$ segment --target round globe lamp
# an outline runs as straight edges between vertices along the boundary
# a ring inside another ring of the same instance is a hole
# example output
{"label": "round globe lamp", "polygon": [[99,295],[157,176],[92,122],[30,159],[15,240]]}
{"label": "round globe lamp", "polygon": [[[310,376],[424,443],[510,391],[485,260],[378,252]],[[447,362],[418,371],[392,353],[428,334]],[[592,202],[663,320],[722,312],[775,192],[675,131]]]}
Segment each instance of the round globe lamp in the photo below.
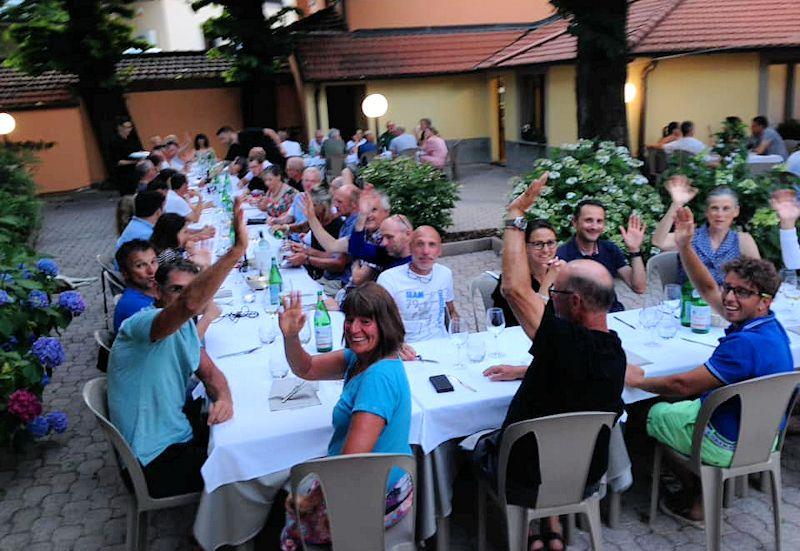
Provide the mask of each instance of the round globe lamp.
{"label": "round globe lamp", "polygon": [[0,113],[0,136],[2,136],[7,143],[8,140],[7,135],[11,133],[16,127],[16,122],[14,118],[11,114],[7,113]]}
{"label": "round globe lamp", "polygon": [[378,120],[381,116],[385,115],[388,109],[388,100],[382,94],[376,93],[375,94],[371,94],[364,98],[361,105],[362,111],[366,117],[375,119],[375,128],[376,140],[379,134],[379,124]]}

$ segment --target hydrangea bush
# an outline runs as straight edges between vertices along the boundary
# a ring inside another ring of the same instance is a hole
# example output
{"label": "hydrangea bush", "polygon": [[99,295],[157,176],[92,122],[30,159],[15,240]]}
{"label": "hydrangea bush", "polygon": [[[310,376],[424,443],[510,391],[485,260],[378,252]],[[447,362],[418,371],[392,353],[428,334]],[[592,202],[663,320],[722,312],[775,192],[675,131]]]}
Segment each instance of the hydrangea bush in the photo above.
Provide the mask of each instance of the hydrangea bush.
{"label": "hydrangea bush", "polygon": [[[625,249],[618,227],[627,225],[628,217],[634,212],[644,220],[650,235],[664,210],[660,196],[639,171],[642,162],[631,157],[628,149],[607,141],[580,140],[576,143],[563,145],[552,150],[548,158],[537,159],[532,172],[515,180],[512,192],[512,198],[523,192],[533,180],[548,172],[548,181],[536,203],[527,214],[529,219],[541,218],[550,222],[556,230],[558,239],[563,242],[569,239],[573,233],[571,224],[572,214],[576,205],[584,199],[597,199],[606,206],[606,237]],[[649,234],[644,249],[649,249]]]}
{"label": "hydrangea bush", "polygon": [[17,255],[12,260],[0,258],[0,446],[12,443],[19,445],[27,437],[40,438],[50,433],[63,433],[67,427],[67,416],[60,412],[43,413],[41,398],[43,390],[65,359],[64,349],[58,337],[59,332],[67,326],[73,318],[86,310],[85,302],[79,292],[69,291],[58,293],[59,283],[54,277],[59,273],[56,263],[50,259],[33,260]]}

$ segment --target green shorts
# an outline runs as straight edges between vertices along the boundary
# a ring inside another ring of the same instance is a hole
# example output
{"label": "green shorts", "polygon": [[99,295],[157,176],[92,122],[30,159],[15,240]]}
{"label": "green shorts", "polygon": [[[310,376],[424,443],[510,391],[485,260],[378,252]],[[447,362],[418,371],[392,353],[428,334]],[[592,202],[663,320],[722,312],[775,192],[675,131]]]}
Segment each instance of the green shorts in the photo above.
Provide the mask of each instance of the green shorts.
{"label": "green shorts", "polygon": [[[661,402],[654,405],[649,412],[647,422],[647,431],[650,436],[673,449],[687,456],[691,455],[692,440],[697,417],[701,407],[701,400],[695,400],[672,403]],[[710,425],[702,442],[701,459],[704,464],[722,467],[729,467],[733,457],[733,451],[719,446],[709,436],[710,431],[715,438],[724,439]]]}

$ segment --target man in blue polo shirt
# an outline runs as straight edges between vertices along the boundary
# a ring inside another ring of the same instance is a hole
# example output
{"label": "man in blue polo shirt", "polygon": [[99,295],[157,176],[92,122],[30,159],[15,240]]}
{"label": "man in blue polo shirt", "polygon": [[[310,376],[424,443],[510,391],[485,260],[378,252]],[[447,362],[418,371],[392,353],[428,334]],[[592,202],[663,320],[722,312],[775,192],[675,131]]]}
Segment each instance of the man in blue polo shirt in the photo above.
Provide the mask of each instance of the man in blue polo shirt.
{"label": "man in blue polo shirt", "polygon": [[[620,231],[628,251],[627,258],[620,248],[611,241],[600,238],[605,231],[605,221],[606,213],[604,205],[597,200],[587,199],[578,203],[574,211],[572,222],[575,232],[574,237],[559,247],[556,256],[567,262],[578,259],[588,259],[596,261],[604,265],[614,279],[620,277],[634,292],[641,294],[646,291],[647,279],[645,268],[642,258],[641,246],[644,239],[645,225],[637,215],[632,214],[629,219],[627,229],[620,226]],[[615,297],[614,301],[609,311],[613,312],[624,310],[623,305]]]}
{"label": "man in blue polo shirt", "polygon": [[[630,386],[665,396],[690,397],[700,395],[699,399],[670,403],[657,403],[648,413],[647,430],[652,437],[686,455],[691,453],[693,431],[701,405],[708,393],[719,387],[767,375],[792,371],[793,360],[787,333],[769,309],[781,281],[773,265],[767,261],[745,257],[734,260],[724,266],[725,278],[720,290],[709,271],[703,264],[691,244],[695,228],[692,212],[686,206],[676,214],[675,236],[682,262],[691,281],[702,297],[731,324],[710,358],[702,365],[688,372],[664,377],[645,377],[644,371],[638,366],[628,365],[625,382]],[[737,401],[721,405],[712,416],[702,443],[701,458],[704,463],[724,467],[730,466],[739,432],[740,405]],[[671,515],[695,522],[703,520],[703,509],[697,479],[685,476],[684,492],[673,501],[662,503],[661,508]]]}
{"label": "man in blue polo shirt", "polygon": [[145,191],[137,194],[134,199],[134,216],[130,221],[121,234],[116,243],[116,249],[118,249],[125,243],[134,239],[149,240],[152,235],[155,223],[162,214],[165,199],[163,194],[157,191]]}

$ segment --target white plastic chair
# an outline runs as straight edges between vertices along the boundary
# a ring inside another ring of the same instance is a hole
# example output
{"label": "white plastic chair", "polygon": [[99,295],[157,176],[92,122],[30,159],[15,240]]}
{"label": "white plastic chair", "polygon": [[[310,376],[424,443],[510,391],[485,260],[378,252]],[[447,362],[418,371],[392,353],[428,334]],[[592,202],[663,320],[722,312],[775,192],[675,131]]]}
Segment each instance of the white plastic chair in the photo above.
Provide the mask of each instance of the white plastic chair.
{"label": "white plastic chair", "polygon": [[123,437],[110,421],[108,416],[107,395],[107,377],[98,377],[87,382],[83,389],[83,398],[87,406],[95,416],[101,428],[111,444],[116,463],[126,469],[130,477],[134,490],[128,512],[127,533],[127,546],[130,551],[141,551],[147,548],[147,512],[177,507],[197,502],[200,498],[200,492],[162,498],[152,498],[149,493],[141,465],[128,444]]}
{"label": "white plastic chair", "polygon": [[[415,549],[415,532],[414,528],[417,495],[415,490],[412,507],[401,522],[387,531],[383,528],[387,478],[393,467],[398,467],[410,475],[416,491],[416,460],[412,455],[378,454],[367,453],[337,456],[308,461],[293,467],[290,472],[290,485],[292,494],[297,495],[299,484],[310,475],[317,475],[324,494],[332,541],[331,550],[336,551],[373,551],[387,549],[394,551]],[[319,549],[303,541],[303,549],[308,550]]]}
{"label": "white plastic chair", "polygon": [[[792,409],[797,399],[797,386],[800,382],[800,371],[761,377],[719,388],[709,394],[704,401],[696,421],[692,441],[692,452],[689,457],[657,442],[655,450],[651,491],[650,523],[655,519],[658,500],[662,456],[666,453],[673,461],[700,477],[702,488],[705,519],[706,547],[708,551],[718,551],[721,547],[721,538],[723,495],[723,486],[726,480],[759,472],[769,472],[771,480],[776,549],[781,550],[780,518],[781,488],[781,453],[786,427],[781,428],[781,423]],[[739,434],[731,465],[726,468],[703,464],[700,456],[705,430],[715,410],[722,404],[735,397],[739,398],[741,406]]]}
{"label": "white plastic chair", "polygon": [[481,298],[482,313],[494,306],[492,295],[498,283],[501,275],[496,272],[490,271],[486,271],[471,280],[469,290],[471,299],[476,331],[480,331],[480,324],[484,318],[478,316],[479,308],[475,300],[477,292]]}
{"label": "white plastic chair", "polygon": [[646,267],[647,280],[648,284],[652,279],[653,274],[657,273],[661,280],[662,289],[665,284],[680,284],[679,269],[680,259],[677,251],[666,251],[655,255],[648,260]]}
{"label": "white plastic chair", "polygon": [[[496,493],[485,480],[479,477],[478,512],[478,551],[486,550],[486,498],[488,494],[500,505],[505,517],[510,551],[522,551],[527,549],[528,526],[532,519],[568,514],[581,513],[587,515],[593,550],[601,550],[601,524],[598,494],[584,498],[587,479],[596,441],[602,427],[613,428],[615,414],[610,412],[575,412],[522,421],[508,426],[504,431],[499,451]],[[536,436],[541,480],[537,495],[537,507],[532,509],[509,504],[506,498],[506,469],[513,445],[519,438],[532,433]]]}

